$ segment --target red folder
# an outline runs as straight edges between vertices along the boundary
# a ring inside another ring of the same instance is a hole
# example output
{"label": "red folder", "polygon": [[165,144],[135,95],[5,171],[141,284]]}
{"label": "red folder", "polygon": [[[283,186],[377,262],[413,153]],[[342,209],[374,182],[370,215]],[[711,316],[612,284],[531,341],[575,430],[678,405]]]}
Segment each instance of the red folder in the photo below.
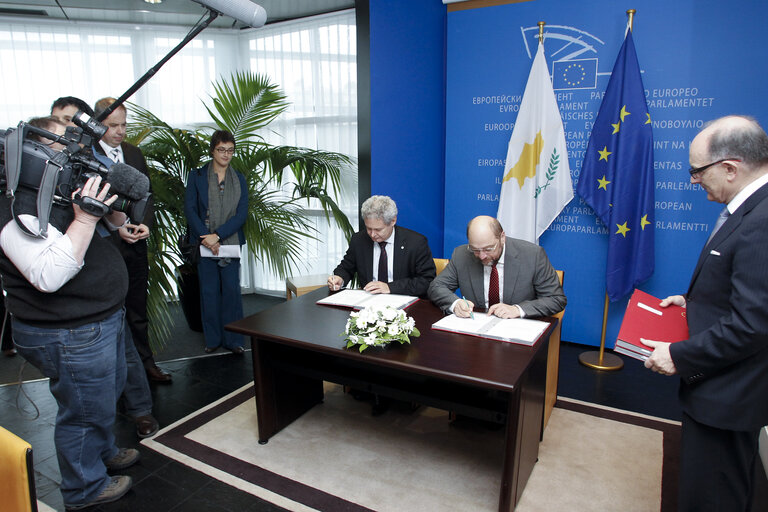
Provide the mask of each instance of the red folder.
{"label": "red folder", "polygon": [[688,330],[685,307],[673,305],[663,308],[658,305],[662,300],[636,289],[631,297],[627,307],[617,339],[614,351],[644,361],[651,355],[652,349],[641,342],[639,338],[668,342],[675,342],[688,339]]}

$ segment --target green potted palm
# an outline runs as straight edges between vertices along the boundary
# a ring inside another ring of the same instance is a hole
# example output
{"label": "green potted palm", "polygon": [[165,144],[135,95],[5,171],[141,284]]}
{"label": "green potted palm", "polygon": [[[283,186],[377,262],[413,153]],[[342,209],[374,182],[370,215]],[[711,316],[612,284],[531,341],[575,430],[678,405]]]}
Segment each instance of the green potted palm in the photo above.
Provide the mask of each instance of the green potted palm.
{"label": "green potted palm", "polygon": [[[303,148],[267,144],[257,133],[285,111],[289,104],[281,90],[266,77],[248,72],[237,72],[214,83],[215,96],[206,108],[216,125],[193,130],[172,127],[144,108],[131,104],[130,141],[141,148],[147,160],[154,194],[156,220],[149,241],[149,299],[150,337],[154,347],[160,347],[170,335],[172,324],[167,298],[175,297],[176,269],[181,259],[177,243],[187,227],[184,212],[184,190],[189,173],[207,161],[210,136],[217,128],[231,131],[237,142],[237,151],[231,165],[246,177],[249,191],[249,213],[244,229],[249,253],[260,263],[283,277],[292,270],[298,258],[302,239],[316,235],[304,211],[313,199],[322,208],[328,221],[336,223],[348,238],[354,232],[352,226],[333,198],[340,192],[342,172],[354,162],[343,154]],[[188,274],[194,270],[181,266],[181,282],[197,282]],[[199,299],[187,297],[193,302]]]}

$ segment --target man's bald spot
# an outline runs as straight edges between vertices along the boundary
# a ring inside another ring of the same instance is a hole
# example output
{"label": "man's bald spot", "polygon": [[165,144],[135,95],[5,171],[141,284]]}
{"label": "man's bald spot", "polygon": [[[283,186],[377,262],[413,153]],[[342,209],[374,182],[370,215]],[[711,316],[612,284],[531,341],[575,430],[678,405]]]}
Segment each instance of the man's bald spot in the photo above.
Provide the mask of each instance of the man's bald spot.
{"label": "man's bald spot", "polygon": [[496,238],[500,237],[503,232],[503,230],[498,220],[493,217],[482,215],[474,218],[468,223],[467,230],[467,236],[469,239],[470,232],[478,233],[486,230],[490,230]]}

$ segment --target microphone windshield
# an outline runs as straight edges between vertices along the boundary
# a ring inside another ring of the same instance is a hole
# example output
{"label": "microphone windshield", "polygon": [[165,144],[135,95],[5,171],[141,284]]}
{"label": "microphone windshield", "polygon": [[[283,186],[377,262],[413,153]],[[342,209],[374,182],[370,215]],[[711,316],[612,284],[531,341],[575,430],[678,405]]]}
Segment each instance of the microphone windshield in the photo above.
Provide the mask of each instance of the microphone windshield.
{"label": "microphone windshield", "polygon": [[109,168],[107,175],[106,180],[111,186],[111,192],[115,192],[123,195],[133,200],[138,200],[143,198],[149,193],[150,183],[148,177],[133,167],[124,163],[116,163]]}
{"label": "microphone windshield", "polygon": [[193,1],[220,13],[233,18],[253,28],[258,28],[262,26],[266,23],[267,13],[263,7],[248,0],[193,0]]}

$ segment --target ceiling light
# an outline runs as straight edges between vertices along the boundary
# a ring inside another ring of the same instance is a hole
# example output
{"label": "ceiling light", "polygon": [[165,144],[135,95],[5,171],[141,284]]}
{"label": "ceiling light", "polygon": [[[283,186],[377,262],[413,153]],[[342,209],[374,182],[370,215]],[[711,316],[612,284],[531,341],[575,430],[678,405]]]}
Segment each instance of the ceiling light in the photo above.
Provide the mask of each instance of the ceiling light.
{"label": "ceiling light", "polygon": [[147,3],[152,4],[158,4],[162,3],[162,0],[143,0]]}

